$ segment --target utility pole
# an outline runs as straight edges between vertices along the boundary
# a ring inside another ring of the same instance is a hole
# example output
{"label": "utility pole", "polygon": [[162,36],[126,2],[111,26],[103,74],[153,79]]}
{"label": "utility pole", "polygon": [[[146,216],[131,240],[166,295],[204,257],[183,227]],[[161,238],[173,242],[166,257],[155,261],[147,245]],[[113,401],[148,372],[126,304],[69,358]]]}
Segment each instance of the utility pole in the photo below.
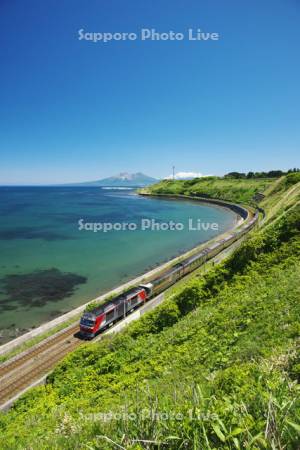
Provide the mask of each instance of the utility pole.
{"label": "utility pole", "polygon": [[173,174],[173,182],[175,179],[175,167],[173,164],[172,168]]}

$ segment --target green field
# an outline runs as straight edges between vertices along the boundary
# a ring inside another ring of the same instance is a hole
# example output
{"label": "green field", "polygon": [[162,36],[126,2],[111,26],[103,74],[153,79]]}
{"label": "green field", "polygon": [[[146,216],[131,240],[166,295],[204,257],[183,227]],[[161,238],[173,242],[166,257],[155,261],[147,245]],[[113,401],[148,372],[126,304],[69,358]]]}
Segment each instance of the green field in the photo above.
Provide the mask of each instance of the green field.
{"label": "green field", "polygon": [[[300,178],[296,173],[277,180],[202,180],[189,187],[193,190],[197,185],[197,193],[245,203],[250,202],[256,191],[264,191],[266,196],[261,203],[268,214],[260,229],[252,232],[239,249],[220,265],[213,267],[206,273],[200,270],[171,289],[164,303],[116,336],[107,337],[99,343],[87,344],[66,358],[49,377],[47,385],[33,389],[20,399],[9,413],[0,415],[0,449],[102,449],[154,450],[259,449],[279,449],[298,450],[300,439],[300,353],[299,348],[300,326],[300,206]],[[151,192],[167,193],[158,186],[167,186],[171,193],[181,193],[187,182],[163,182],[151,188]]]}

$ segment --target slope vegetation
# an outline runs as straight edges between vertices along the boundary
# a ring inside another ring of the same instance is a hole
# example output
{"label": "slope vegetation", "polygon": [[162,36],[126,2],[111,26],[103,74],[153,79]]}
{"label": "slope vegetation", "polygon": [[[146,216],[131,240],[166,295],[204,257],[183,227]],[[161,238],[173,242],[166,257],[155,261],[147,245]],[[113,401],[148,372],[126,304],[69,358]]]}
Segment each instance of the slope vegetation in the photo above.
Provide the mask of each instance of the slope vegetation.
{"label": "slope vegetation", "polygon": [[141,192],[146,194],[159,195],[165,194],[170,195],[188,195],[220,199],[240,203],[251,203],[254,196],[259,192],[263,193],[266,189],[274,184],[274,179],[268,178],[246,179],[236,179],[213,177],[204,177],[186,181],[178,180],[164,180],[156,184],[143,189]]}

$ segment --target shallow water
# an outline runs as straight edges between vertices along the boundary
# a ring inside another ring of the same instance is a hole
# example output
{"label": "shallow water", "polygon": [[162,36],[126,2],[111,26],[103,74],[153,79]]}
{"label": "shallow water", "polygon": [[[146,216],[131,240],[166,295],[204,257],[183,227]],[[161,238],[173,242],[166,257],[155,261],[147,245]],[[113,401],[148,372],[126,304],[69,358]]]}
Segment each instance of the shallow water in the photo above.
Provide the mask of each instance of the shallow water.
{"label": "shallow water", "polygon": [[[236,220],[236,216],[233,212],[214,206],[203,205],[190,201],[179,201],[142,197],[129,190],[112,190],[93,187],[0,187],[0,327],[1,333],[0,344],[27,330],[88,301],[106,291],[207,240],[231,227]],[[137,224],[137,231],[111,231],[106,233],[80,230],[78,222],[81,218],[85,223],[112,222],[128,222]],[[159,222],[167,222],[171,221],[183,223],[184,227],[183,231],[142,231],[140,227],[142,219],[153,219]],[[198,218],[203,222],[219,224],[219,230],[195,231],[189,230],[188,223],[190,217],[195,225]]]}

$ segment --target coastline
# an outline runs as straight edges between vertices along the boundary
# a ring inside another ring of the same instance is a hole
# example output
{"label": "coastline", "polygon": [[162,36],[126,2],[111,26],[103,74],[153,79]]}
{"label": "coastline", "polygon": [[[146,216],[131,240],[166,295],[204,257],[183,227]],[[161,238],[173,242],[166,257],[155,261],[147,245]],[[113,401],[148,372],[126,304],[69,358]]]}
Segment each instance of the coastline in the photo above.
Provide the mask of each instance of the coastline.
{"label": "coastline", "polygon": [[215,206],[232,210],[236,213],[236,222],[227,231],[212,238],[175,257],[164,263],[159,265],[143,274],[131,279],[125,283],[116,287],[105,293],[100,295],[56,318],[43,324],[0,346],[0,357],[33,339],[40,337],[45,334],[50,333],[52,329],[55,333],[59,333],[62,329],[54,331],[57,327],[65,325],[63,330],[74,325],[79,316],[90,303],[101,302],[110,296],[119,294],[133,285],[139,284],[145,281],[145,278],[150,278],[160,273],[160,272],[177,263],[182,259],[192,255],[214,241],[214,240],[226,235],[241,225],[244,221],[248,219],[251,212],[250,208],[217,199],[211,199],[181,195],[153,195],[139,192],[138,195],[162,198],[163,197],[176,200],[191,200],[200,203],[207,203]]}

